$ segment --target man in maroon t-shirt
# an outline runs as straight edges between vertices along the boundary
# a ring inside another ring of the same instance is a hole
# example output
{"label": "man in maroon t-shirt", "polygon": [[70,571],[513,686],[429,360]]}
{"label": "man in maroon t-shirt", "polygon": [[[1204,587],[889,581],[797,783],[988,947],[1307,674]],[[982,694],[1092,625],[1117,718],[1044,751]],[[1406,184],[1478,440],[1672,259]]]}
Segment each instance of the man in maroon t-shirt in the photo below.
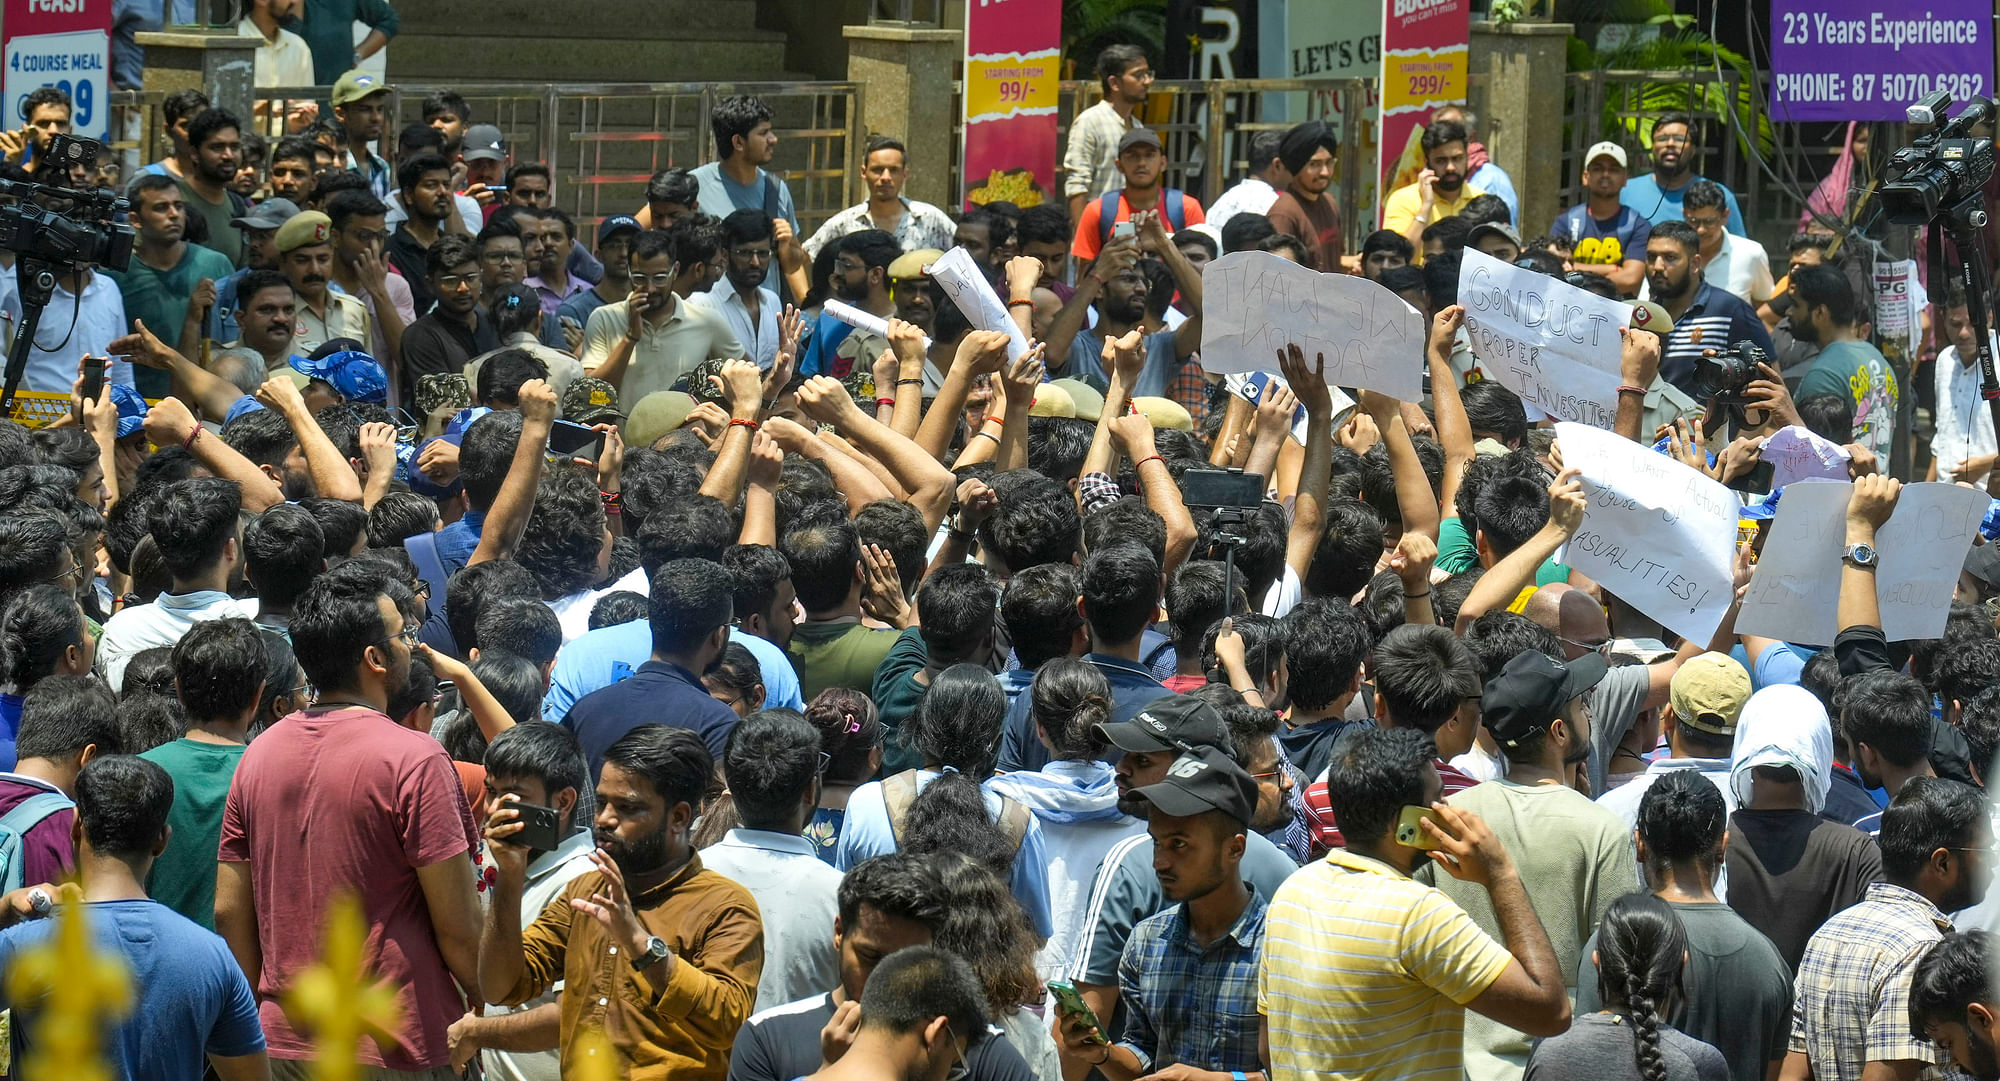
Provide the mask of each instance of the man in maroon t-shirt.
{"label": "man in maroon t-shirt", "polygon": [[1295,176],[1291,184],[1281,193],[1266,214],[1278,232],[1291,235],[1303,242],[1310,254],[1313,268],[1322,272],[1340,272],[1344,245],[1338,206],[1329,191],[1333,177],[1336,143],[1330,127],[1323,122],[1306,122],[1289,129],[1280,144],[1280,159]]}
{"label": "man in maroon t-shirt", "polygon": [[378,563],[354,561],[320,575],[299,599],[290,624],[293,646],[318,696],[316,706],[286,718],[253,741],[241,760],[224,807],[215,921],[257,993],[275,1079],[301,1078],[314,1046],[292,1024],[280,1004],[302,970],[320,961],[328,902],[344,894],[358,899],[368,928],[362,967],[395,990],[403,1018],[392,1042],[361,1041],[357,1056],[371,1069],[451,1077],[447,1032],[467,1009],[458,986],[475,986],[480,920],[471,855],[478,839],[466,797],[447,755],[429,735],[403,728],[384,714],[386,704],[406,682],[422,610],[408,588]]}
{"label": "man in maroon t-shirt", "polygon": [[74,851],[71,835],[75,815],[71,795],[82,766],[99,754],[123,753],[116,721],[116,702],[110,691],[95,678],[83,675],[55,675],[41,679],[25,697],[17,740],[17,763],[11,772],[0,773],[0,818],[36,796],[48,794],[61,798],[42,802],[46,812],[31,823],[12,823],[23,827],[21,853],[24,883],[57,882],[74,867]]}

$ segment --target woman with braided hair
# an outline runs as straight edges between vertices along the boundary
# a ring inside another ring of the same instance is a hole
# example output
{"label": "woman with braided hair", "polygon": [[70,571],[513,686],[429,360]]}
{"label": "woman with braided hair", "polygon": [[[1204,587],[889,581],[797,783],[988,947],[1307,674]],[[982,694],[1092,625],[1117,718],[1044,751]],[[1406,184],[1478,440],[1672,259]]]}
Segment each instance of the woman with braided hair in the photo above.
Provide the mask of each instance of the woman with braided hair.
{"label": "woman with braided hair", "polygon": [[1541,1041],[1529,1056],[1525,1081],[1730,1081],[1729,1067],[1719,1051],[1671,1027],[1663,1020],[1681,991],[1681,972],[1687,956],[1687,934],[1670,906],[1651,894],[1631,893],[1616,900],[1605,914],[1597,934],[1598,949],[1593,953],[1602,1011],[1577,1015],[1567,1033]]}

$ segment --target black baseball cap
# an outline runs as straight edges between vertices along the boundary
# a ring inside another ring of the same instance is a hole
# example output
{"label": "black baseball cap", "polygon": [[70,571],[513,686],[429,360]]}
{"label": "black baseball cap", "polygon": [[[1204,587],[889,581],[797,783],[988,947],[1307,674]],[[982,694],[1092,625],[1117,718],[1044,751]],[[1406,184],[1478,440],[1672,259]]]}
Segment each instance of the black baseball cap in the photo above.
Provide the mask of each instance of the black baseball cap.
{"label": "black baseball cap", "polygon": [[1122,136],[1117,146],[1117,153],[1122,155],[1126,150],[1136,146],[1149,146],[1164,153],[1164,147],[1160,135],[1154,130],[1143,127],[1135,127]]}
{"label": "black baseball cap", "polygon": [[1149,703],[1129,720],[1096,725],[1094,731],[1102,739],[1123,751],[1138,753],[1157,753],[1177,748],[1210,747],[1226,744],[1227,729],[1219,713],[1207,703],[1191,696],[1169,694]]}
{"label": "black baseball cap", "polygon": [[1538,731],[1544,731],[1570,701],[1594,687],[1608,671],[1605,657],[1593,652],[1566,664],[1536,650],[1525,650],[1511,659],[1497,676],[1485,682],[1481,702],[1483,723],[1500,743],[1511,748]]}
{"label": "black baseball cap", "polygon": [[1132,794],[1149,800],[1159,811],[1174,817],[1187,817],[1218,810],[1246,827],[1253,818],[1258,795],[1256,781],[1217,747],[1201,746],[1185,752],[1176,759],[1161,782],[1135,789]]}

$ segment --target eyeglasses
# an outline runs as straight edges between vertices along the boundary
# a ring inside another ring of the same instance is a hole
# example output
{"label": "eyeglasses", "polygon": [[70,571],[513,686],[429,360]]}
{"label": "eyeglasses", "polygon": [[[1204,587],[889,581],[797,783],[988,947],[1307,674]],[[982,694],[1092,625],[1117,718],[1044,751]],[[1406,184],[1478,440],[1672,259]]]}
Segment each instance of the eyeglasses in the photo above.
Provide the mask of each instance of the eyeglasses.
{"label": "eyeglasses", "polygon": [[676,276],[671,273],[657,273],[659,274],[645,275],[635,274],[630,277],[634,284],[644,283],[653,288],[665,290],[671,288]]}
{"label": "eyeglasses", "polygon": [[1261,781],[1266,779],[1280,777],[1284,775],[1286,771],[1281,767],[1268,772],[1249,774],[1253,780]]}
{"label": "eyeglasses", "polygon": [[754,263],[768,263],[773,257],[773,252],[770,248],[754,249],[748,249],[736,248],[729,251],[730,258],[740,261]]}
{"label": "eyeglasses", "polygon": [[1148,83],[1153,82],[1156,78],[1156,73],[1149,69],[1136,72],[1127,73],[1126,77]]}
{"label": "eyeglasses", "polygon": [[1660,134],[1654,136],[1653,141],[1654,145],[1687,145],[1691,143],[1691,137],[1686,134]]}
{"label": "eyeglasses", "polygon": [[1596,653],[1600,655],[1608,655],[1612,641],[1608,639],[1595,643],[1590,643],[1573,640],[1566,638],[1558,638],[1563,644],[1583,650],[1587,653]]}
{"label": "eyeglasses", "polygon": [[50,582],[61,582],[73,585],[79,578],[83,569],[80,564],[73,559],[72,564],[68,569],[44,580]]}
{"label": "eyeglasses", "polygon": [[482,254],[480,258],[485,261],[504,264],[525,262],[524,254],[519,254],[511,252],[490,252]]}
{"label": "eyeglasses", "polygon": [[451,275],[438,278],[438,286],[442,292],[451,292],[476,287],[479,280],[478,276]]}
{"label": "eyeglasses", "polygon": [[945,1081],[965,1081],[969,1074],[969,1065],[966,1059],[966,1049],[954,1041],[955,1059],[954,1065],[947,1072]]}
{"label": "eyeglasses", "polygon": [[402,641],[406,646],[413,648],[419,643],[421,625],[414,623],[406,622],[402,629],[389,637],[393,639]]}

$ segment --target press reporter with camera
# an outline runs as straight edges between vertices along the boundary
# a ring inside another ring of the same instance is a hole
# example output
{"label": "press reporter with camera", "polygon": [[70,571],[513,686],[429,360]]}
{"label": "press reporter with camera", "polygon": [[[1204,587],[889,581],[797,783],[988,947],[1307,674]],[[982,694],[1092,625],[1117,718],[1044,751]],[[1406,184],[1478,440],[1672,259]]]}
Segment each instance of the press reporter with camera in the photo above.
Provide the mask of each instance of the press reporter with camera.
{"label": "press reporter with camera", "polygon": [[[79,356],[110,354],[109,343],[126,332],[126,312],[116,284],[93,269],[122,270],[129,265],[137,232],[115,218],[130,207],[112,191],[72,186],[71,177],[93,171],[101,145],[55,132],[37,147],[46,162],[62,164],[61,170],[41,170],[48,183],[0,182],[0,196],[12,197],[10,205],[0,206],[0,248],[14,253],[14,288],[0,302],[0,315],[15,326],[0,409],[10,408],[17,390],[62,393],[70,390]],[[132,385],[132,366],[121,359],[109,366],[106,378],[113,383]],[[53,301],[55,308],[42,328],[44,311]]]}

